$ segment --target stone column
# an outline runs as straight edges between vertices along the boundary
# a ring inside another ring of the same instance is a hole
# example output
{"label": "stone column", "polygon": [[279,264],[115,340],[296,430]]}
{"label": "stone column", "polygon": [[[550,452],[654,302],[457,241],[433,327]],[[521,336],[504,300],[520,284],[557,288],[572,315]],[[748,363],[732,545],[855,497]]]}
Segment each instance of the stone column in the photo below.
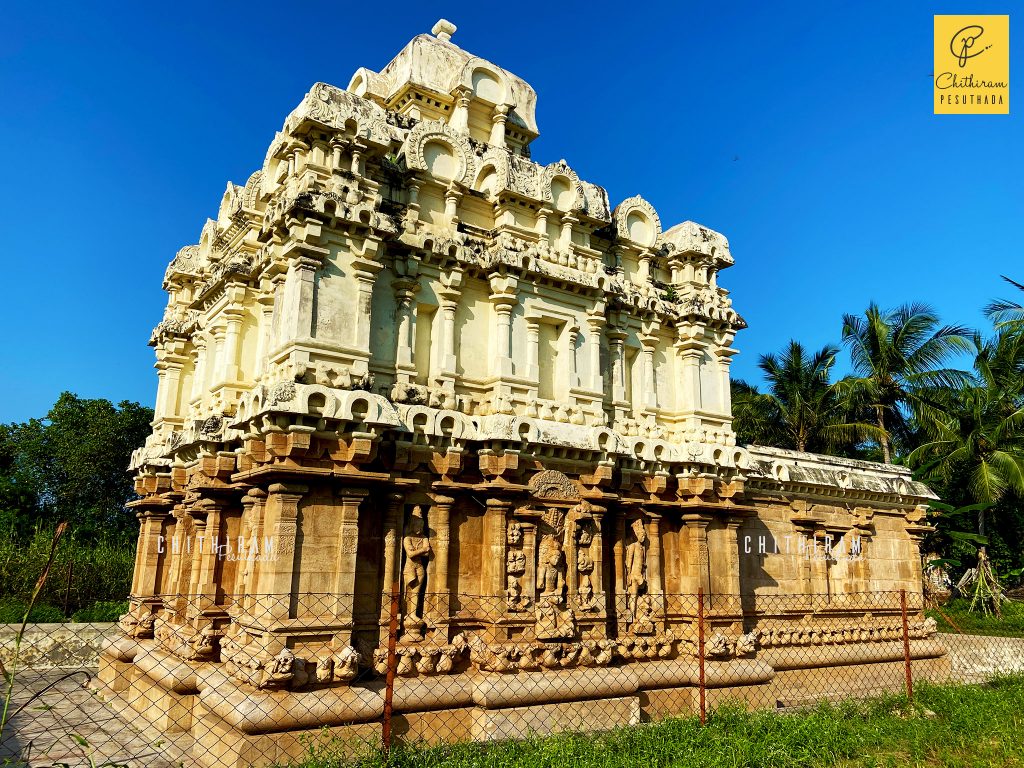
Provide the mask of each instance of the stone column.
{"label": "stone column", "polygon": [[647,558],[647,579],[649,591],[655,595],[661,595],[664,591],[662,571],[661,526],[661,516],[648,510],[644,510],[650,519],[646,527],[649,544]]}
{"label": "stone column", "polygon": [[193,367],[193,375],[189,399],[189,403],[194,405],[200,403],[206,392],[207,364],[207,346],[206,339],[197,333],[193,338],[194,348],[192,353]]}
{"label": "stone column", "polygon": [[457,366],[455,328],[456,312],[461,294],[462,270],[456,266],[444,271],[441,276],[442,286],[435,291],[441,308],[440,341],[437,357],[439,375],[442,385],[453,386]]}
{"label": "stone column", "polygon": [[442,376],[454,377],[456,373],[457,360],[455,352],[455,317],[458,304],[459,292],[441,291],[439,297],[442,311],[440,348],[439,353],[439,371]]}
{"label": "stone column", "polygon": [[701,343],[695,339],[682,337],[682,331],[680,331],[681,338],[675,343],[675,348],[680,359],[682,369],[680,378],[681,398],[681,411],[692,413],[702,408],[702,398],[700,376],[700,364],[703,353]]}
{"label": "stone column", "polygon": [[196,533],[192,551],[192,566],[189,593],[191,597],[190,615],[196,615],[215,607],[218,586],[216,579],[220,548],[224,543],[221,533],[221,520],[226,503],[224,499],[205,497],[199,499],[193,506],[191,513],[194,521]]}
{"label": "stone column", "polygon": [[711,521],[711,517],[697,513],[687,513],[682,516],[685,524],[689,530],[689,539],[691,543],[691,549],[688,554],[695,557],[696,567],[696,587],[702,589],[706,595],[711,593],[710,560],[707,532],[708,525]]}
{"label": "stone column", "polygon": [[607,335],[610,342],[612,382],[612,392],[613,402],[623,403],[626,397],[625,378],[626,374],[625,367],[625,340],[627,335],[623,330],[613,327],[608,330]]}
{"label": "stone column", "polygon": [[338,534],[338,558],[335,570],[336,577],[335,588],[336,601],[334,610],[337,617],[346,622],[352,622],[356,584],[356,571],[359,536],[359,512],[361,504],[369,492],[364,488],[350,488],[339,489],[338,495],[340,522]]}
{"label": "stone column", "polygon": [[[366,258],[357,258],[352,261],[353,274],[356,279],[358,296],[352,339],[352,343],[355,348],[366,355],[367,362],[371,353],[370,346],[371,319],[373,286],[377,273],[384,268],[382,264],[374,260]],[[367,371],[359,371],[361,375]]]}
{"label": "stone column", "polygon": [[537,232],[540,242],[550,244],[547,228],[548,218],[556,212],[553,209],[545,205],[538,210],[537,219]]}
{"label": "stone column", "polygon": [[453,93],[455,100],[455,104],[449,122],[450,127],[454,130],[459,133],[465,134],[469,132],[468,124],[472,90],[465,86],[458,86]]}
{"label": "stone column", "polygon": [[413,301],[420,284],[413,280],[404,278],[395,280],[392,284],[395,290],[397,310],[397,340],[396,363],[399,380],[409,382],[415,378],[416,368],[413,360],[415,324],[413,308]]}
{"label": "stone column", "polygon": [[645,251],[640,254],[639,259],[638,278],[641,283],[649,282],[651,278],[651,267],[652,255],[650,251]]}
{"label": "stone column", "polygon": [[725,531],[727,554],[728,570],[726,576],[727,584],[728,604],[727,608],[728,612],[738,617],[742,617],[739,548],[739,542],[738,531],[743,522],[741,518],[730,517],[726,522],[726,527]]}
{"label": "stone column", "polygon": [[445,220],[450,228],[454,231],[457,227],[460,220],[458,216],[458,205],[462,198],[462,194],[459,190],[456,182],[451,182],[445,192]]}
{"label": "stone column", "polygon": [[511,376],[513,372],[512,347],[512,311],[517,299],[513,297],[502,297],[493,297],[496,320],[496,342],[497,348],[492,373],[496,376]]}
{"label": "stone column", "polygon": [[615,516],[615,535],[613,547],[614,585],[616,600],[616,612],[625,609],[626,605],[625,599],[626,595],[625,572],[624,556],[626,533],[626,524],[624,512],[620,507]]}
{"label": "stone column", "polygon": [[279,344],[301,339],[307,339],[312,336],[315,282],[315,274],[320,265],[320,260],[310,256],[300,255],[290,263],[283,290],[283,310],[280,314],[281,321],[280,336],[277,340]]}
{"label": "stone column", "polygon": [[259,488],[251,488],[242,499],[243,511],[243,524],[241,531],[244,548],[242,566],[236,591],[236,603],[245,609],[251,600],[249,596],[257,590],[260,566],[260,558],[263,554],[264,542],[264,523],[263,518],[267,493]]}
{"label": "stone column", "polygon": [[[646,408],[653,409],[658,407],[658,398],[654,359],[657,337],[652,334],[642,334],[640,338],[643,358],[643,376],[644,392],[641,400]],[[637,400],[637,393],[634,393],[634,400]]]}
{"label": "stone column", "polygon": [[570,325],[565,333],[567,349],[566,362],[568,385],[570,389],[579,387],[580,382],[578,372],[578,363],[576,354],[576,350],[579,339],[580,331],[579,327],[575,325]]}
{"label": "stone column", "polygon": [[260,377],[267,369],[267,358],[271,344],[273,322],[274,300],[272,295],[263,295],[258,298],[259,316],[259,327],[256,351],[256,378]]}
{"label": "stone column", "polygon": [[159,595],[160,589],[159,577],[161,563],[165,562],[170,544],[164,535],[164,525],[169,513],[169,504],[165,502],[160,508],[143,508],[136,514],[140,522],[140,529],[131,591],[132,597],[139,598],[153,597]]}
{"label": "stone column", "polygon": [[264,515],[264,526],[272,540],[272,550],[268,552],[268,561],[261,564],[257,594],[260,603],[251,611],[255,619],[271,624],[289,619],[298,527],[298,506],[308,490],[308,486],[295,484],[274,483],[270,485]]}
{"label": "stone column", "polygon": [[604,391],[604,384],[600,362],[601,348],[600,339],[606,320],[602,308],[589,312],[587,317],[588,331],[586,338],[586,355],[588,360],[589,372],[587,387],[590,391],[597,393]]}
{"label": "stone column", "polygon": [[489,144],[503,148],[506,148],[505,135],[505,126],[510,108],[506,103],[495,106],[492,118],[492,125],[489,140]]}
{"label": "stone column", "polygon": [[184,342],[175,339],[162,342],[157,351],[157,406],[154,410],[153,418],[155,422],[165,419],[173,419],[179,416],[178,411],[178,404],[181,393],[181,373],[188,358],[184,353]]}
{"label": "stone column", "polygon": [[411,214],[411,221],[416,222],[419,218],[420,206],[418,194],[422,184],[421,180],[414,176],[409,178],[407,185],[408,195],[408,203],[407,207]]}
{"label": "stone column", "polygon": [[[522,594],[530,599],[531,603],[535,600],[537,592],[536,577],[537,554],[536,527],[534,522],[520,521],[523,538],[522,548],[525,559],[525,570],[522,580]],[[504,572],[504,562],[501,568]]]}
{"label": "stone column", "polygon": [[237,383],[239,370],[238,363],[238,357],[242,320],[244,314],[240,307],[234,307],[224,311],[225,321],[225,343],[221,358],[221,367],[219,379],[226,383]]}
{"label": "stone column", "polygon": [[352,142],[351,161],[350,172],[357,177],[362,177],[365,175],[362,160],[363,155],[368,146],[358,140]]}
{"label": "stone column", "polygon": [[484,574],[487,581],[484,585],[484,591],[491,602],[487,607],[489,611],[496,610],[505,593],[506,583],[506,534],[508,514],[512,505],[506,499],[490,498],[486,500],[485,527],[485,544],[484,551],[489,560],[484,563]]}
{"label": "stone column", "polygon": [[332,172],[336,173],[342,169],[343,150],[348,146],[348,140],[338,136],[333,136],[330,142],[331,154],[331,159],[330,163]]}
{"label": "stone column", "polygon": [[717,355],[719,379],[719,395],[717,399],[720,412],[725,415],[731,417],[732,412],[731,403],[730,373],[731,359],[739,351],[726,346],[722,346],[717,349]]}
{"label": "stone column", "polygon": [[402,530],[404,519],[405,494],[399,492],[388,494],[388,502],[384,520],[382,591],[379,642],[386,645],[389,631],[391,604],[391,593],[393,588],[400,592],[400,575],[399,571],[402,553]]}
{"label": "stone column", "polygon": [[433,555],[428,565],[427,592],[427,601],[432,610],[427,620],[436,626],[447,625],[450,613],[449,577],[450,513],[455,500],[453,498],[437,494],[431,494],[433,503],[430,509],[429,518]]}
{"label": "stone column", "polygon": [[526,378],[535,384],[539,383],[539,353],[540,323],[539,318],[528,317],[526,320],[527,324],[527,345]]}
{"label": "stone column", "polygon": [[603,529],[607,510],[600,507],[594,506],[592,511],[594,532],[591,550],[594,567],[591,575],[595,595],[600,597],[600,613],[604,614],[606,610],[606,605],[603,597],[607,588],[604,570],[604,562]]}
{"label": "stone column", "polygon": [[647,585],[648,591],[651,595],[655,614],[663,622],[665,614],[664,581],[662,567],[661,514],[647,510],[645,511],[649,518],[646,528],[649,542],[647,557]]}
{"label": "stone column", "polygon": [[499,377],[513,375],[512,344],[512,313],[517,301],[517,282],[516,278],[498,274],[490,276],[491,299],[495,314],[495,356],[492,368],[493,375]]}
{"label": "stone column", "polygon": [[566,252],[571,251],[572,243],[572,233],[574,224],[579,223],[579,219],[574,216],[569,212],[561,217],[561,228],[559,244],[560,249]]}

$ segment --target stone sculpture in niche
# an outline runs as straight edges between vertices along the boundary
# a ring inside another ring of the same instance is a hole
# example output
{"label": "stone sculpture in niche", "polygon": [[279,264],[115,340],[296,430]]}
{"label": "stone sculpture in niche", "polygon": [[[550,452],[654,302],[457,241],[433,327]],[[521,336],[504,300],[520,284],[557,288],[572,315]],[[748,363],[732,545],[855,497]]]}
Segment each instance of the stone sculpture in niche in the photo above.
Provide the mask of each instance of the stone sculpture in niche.
{"label": "stone sculpture in niche", "polygon": [[631,623],[636,615],[638,598],[646,588],[646,577],[647,537],[642,519],[636,519],[631,525],[635,540],[626,547],[624,560],[625,580],[628,598],[628,619]]}
{"label": "stone sculpture in niche", "polygon": [[596,608],[592,576],[594,568],[594,563],[590,555],[590,546],[593,540],[593,536],[589,524],[584,524],[577,528],[576,568],[578,581],[578,590],[579,607],[583,610],[592,610]]}
{"label": "stone sculpture in niche", "polygon": [[522,594],[521,577],[525,574],[526,566],[526,556],[522,549],[523,534],[521,524],[516,520],[510,520],[506,533],[508,548],[506,559],[506,602],[509,610],[517,612],[527,609],[531,603],[530,599]]}
{"label": "stone sculpture in niche", "polygon": [[431,547],[426,532],[426,525],[422,507],[416,506],[413,511],[408,523],[408,530],[403,539],[403,547],[405,554],[405,563],[403,569],[404,598],[403,639],[408,642],[421,642],[424,638],[425,623],[422,618],[422,609],[426,586],[426,564],[431,552]]}
{"label": "stone sculpture in niche", "polygon": [[546,536],[544,542],[542,561],[538,577],[538,583],[541,591],[539,599],[543,602],[550,602],[557,606],[562,605],[564,599],[565,579],[565,564],[561,544],[554,536]]}

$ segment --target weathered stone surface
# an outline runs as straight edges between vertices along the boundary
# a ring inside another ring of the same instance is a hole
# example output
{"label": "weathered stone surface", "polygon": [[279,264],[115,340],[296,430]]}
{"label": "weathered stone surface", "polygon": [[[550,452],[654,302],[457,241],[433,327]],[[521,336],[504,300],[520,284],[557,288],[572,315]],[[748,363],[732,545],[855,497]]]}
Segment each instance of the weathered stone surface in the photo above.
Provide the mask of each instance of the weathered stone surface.
{"label": "weathered stone surface", "polygon": [[23,635],[19,654],[15,665],[15,646],[20,624],[0,624],[0,661],[6,669],[18,668],[34,670],[93,667],[97,665],[99,654],[105,642],[119,634],[115,623],[70,623],[28,624]]}
{"label": "weathered stone surface", "polygon": [[977,682],[986,680],[996,675],[1024,673],[1024,638],[996,637],[939,633],[935,638],[948,650],[950,679],[959,682]]}

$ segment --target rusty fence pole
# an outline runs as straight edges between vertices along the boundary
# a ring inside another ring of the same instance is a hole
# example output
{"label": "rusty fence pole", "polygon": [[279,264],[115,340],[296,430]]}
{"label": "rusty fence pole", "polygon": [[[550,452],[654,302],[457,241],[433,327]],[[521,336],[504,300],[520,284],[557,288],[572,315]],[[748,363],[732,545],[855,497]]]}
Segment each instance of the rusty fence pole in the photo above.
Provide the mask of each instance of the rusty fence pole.
{"label": "rusty fence pole", "polygon": [[913,701],[913,689],[912,670],[909,637],[908,616],[906,594],[906,589],[900,591],[900,596],[902,619],[902,625],[906,686],[908,700]]}
{"label": "rusty fence pole", "polygon": [[394,684],[396,671],[396,643],[398,627],[399,584],[397,579],[391,584],[391,594],[388,639],[387,656],[387,669],[385,679],[384,704],[382,720],[382,749],[386,756],[390,753],[392,742],[392,719]]}
{"label": "rusty fence pole", "polygon": [[705,677],[705,642],[704,619],[704,593],[703,588],[699,588],[698,595],[698,610],[697,614],[698,632],[699,689],[699,699],[700,721],[703,726],[706,722],[706,700]]}

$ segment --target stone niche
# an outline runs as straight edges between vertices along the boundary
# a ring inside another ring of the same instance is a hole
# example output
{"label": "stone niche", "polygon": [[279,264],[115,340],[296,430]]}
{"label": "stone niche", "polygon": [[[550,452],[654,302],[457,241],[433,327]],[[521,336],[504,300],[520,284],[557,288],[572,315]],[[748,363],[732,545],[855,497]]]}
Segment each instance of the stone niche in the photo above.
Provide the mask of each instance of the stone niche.
{"label": "stone niche", "polygon": [[[455,46],[444,21],[409,43],[381,72],[359,69],[346,89],[317,82],[289,116],[245,186],[228,185],[215,218],[171,260],[163,281],[170,301],[152,337],[158,378],[153,434],[134,457],[140,530],[129,612],[120,620],[125,633],[102,654],[100,679],[107,690],[165,729],[192,732],[200,761],[245,765],[287,759],[309,733],[376,734],[381,717],[393,588],[398,606],[395,699],[406,737],[502,738],[526,723],[602,727],[692,710],[697,674],[697,593],[705,593],[710,683],[721,693],[770,689],[775,701],[795,697],[808,674],[903,662],[897,591],[921,592],[919,548],[929,490],[895,467],[737,444],[731,426],[729,371],[734,334],[744,327],[717,275],[733,263],[726,237],[689,221],[665,229],[651,203],[636,195],[610,208],[605,189],[581,179],[565,160],[544,164],[531,160],[536,95],[524,80]],[[935,662],[943,654],[918,610],[911,614],[914,664]]]}

